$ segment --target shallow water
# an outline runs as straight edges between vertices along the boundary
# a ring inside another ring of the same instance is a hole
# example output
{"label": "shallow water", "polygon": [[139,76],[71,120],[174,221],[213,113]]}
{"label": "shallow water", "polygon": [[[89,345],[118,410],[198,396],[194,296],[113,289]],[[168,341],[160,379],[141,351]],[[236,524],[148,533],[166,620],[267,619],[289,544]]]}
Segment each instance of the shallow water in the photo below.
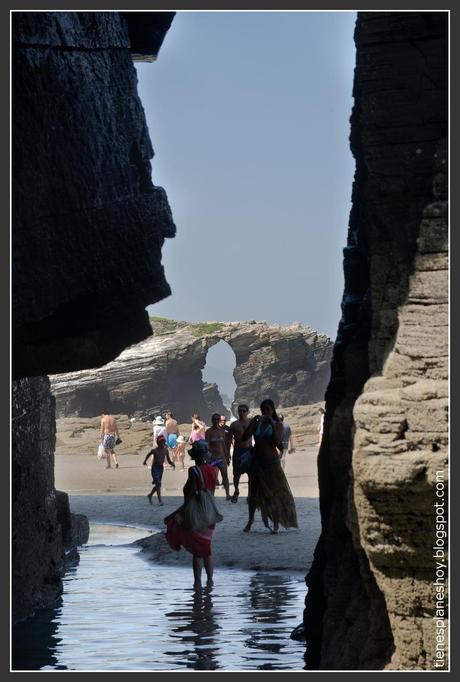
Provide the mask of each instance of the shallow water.
{"label": "shallow water", "polygon": [[149,534],[146,530],[116,526],[92,525],[89,544],[79,549],[81,559],[65,574],[63,595],[54,607],[40,611],[36,616],[13,628],[13,670],[132,671],[163,670],[303,670],[304,643],[290,640],[290,633],[301,621],[306,589],[303,574],[272,572],[257,573],[219,568],[214,573],[214,586],[197,591],[192,588],[192,567],[155,565],[143,559],[137,548],[124,544]]}

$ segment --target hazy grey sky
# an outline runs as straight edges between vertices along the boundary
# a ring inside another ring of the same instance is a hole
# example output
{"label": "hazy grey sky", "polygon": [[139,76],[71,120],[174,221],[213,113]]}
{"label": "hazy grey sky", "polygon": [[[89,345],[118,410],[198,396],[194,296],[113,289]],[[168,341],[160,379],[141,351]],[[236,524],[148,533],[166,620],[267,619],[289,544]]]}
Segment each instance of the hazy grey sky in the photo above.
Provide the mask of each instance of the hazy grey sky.
{"label": "hazy grey sky", "polygon": [[149,309],[150,314],[185,320],[264,320],[286,324],[300,320],[335,339],[343,287],[342,250],[346,243],[354,165],[348,143],[355,50],[353,39],[355,12],[178,12],[161,48],[157,62],[137,65],[139,88],[155,152],[152,164],[154,184],[165,187],[177,227],[177,238],[165,242],[162,259],[173,294]]}

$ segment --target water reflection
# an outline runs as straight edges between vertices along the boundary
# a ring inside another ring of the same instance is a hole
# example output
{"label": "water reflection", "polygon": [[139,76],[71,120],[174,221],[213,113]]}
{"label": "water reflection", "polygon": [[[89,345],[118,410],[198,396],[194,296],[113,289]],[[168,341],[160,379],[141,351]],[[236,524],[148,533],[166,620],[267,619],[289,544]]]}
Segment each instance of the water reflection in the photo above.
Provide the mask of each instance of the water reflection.
{"label": "water reflection", "polygon": [[[213,586],[207,586],[202,589],[194,589],[190,606],[182,611],[175,610],[165,614],[174,624],[178,618],[184,623],[172,627],[170,637],[179,639],[186,646],[184,661],[186,667],[201,670],[214,670],[218,668],[217,657],[219,648],[216,637],[220,627],[216,620],[212,597]],[[193,646],[193,650],[189,650],[188,645]]]}
{"label": "water reflection", "polygon": [[82,548],[79,565],[71,568],[65,576],[63,597],[53,608],[42,611],[35,617],[15,627],[13,631],[13,670],[120,671],[179,670],[302,670],[305,644],[290,640],[290,633],[301,617],[305,595],[304,577],[279,573],[254,573],[232,569],[216,569],[214,586],[196,590],[189,587],[192,576],[191,567],[180,566],[162,567],[141,559],[137,548],[118,544],[112,527],[107,538],[111,546],[100,545],[100,529],[96,544]]}

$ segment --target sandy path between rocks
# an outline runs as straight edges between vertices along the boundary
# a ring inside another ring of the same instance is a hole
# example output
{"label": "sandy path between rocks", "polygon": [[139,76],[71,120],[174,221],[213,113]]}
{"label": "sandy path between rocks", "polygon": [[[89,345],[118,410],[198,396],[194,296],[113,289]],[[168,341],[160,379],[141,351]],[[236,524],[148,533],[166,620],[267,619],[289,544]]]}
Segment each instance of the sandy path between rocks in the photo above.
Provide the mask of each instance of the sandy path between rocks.
{"label": "sandy path between rocks", "polygon": [[[213,540],[213,554],[215,565],[257,570],[307,571],[313,559],[313,554],[320,532],[316,463],[317,448],[306,448],[288,456],[286,474],[295,499],[299,525],[298,529],[281,530],[279,535],[271,535],[263,526],[258,511],[251,533],[242,533],[247,520],[247,477],[243,477],[240,486],[240,497],[237,504],[226,502],[222,487],[216,490],[217,503],[225,519],[217,525]],[[161,508],[155,498],[151,506],[145,496],[150,489],[150,470],[142,466],[142,458],[133,455],[119,456],[119,469],[106,470],[96,457],[85,455],[56,455],[55,478],[56,488],[69,493],[71,510],[86,515],[91,523],[108,523],[141,527],[151,530],[164,531],[163,519],[182,503],[182,489],[188,472],[165,470],[162,491],[165,504]],[[171,551],[161,531],[138,542],[146,557],[164,565],[184,564],[191,565],[191,555],[183,549],[178,552]],[[186,469],[193,463],[186,459]]]}

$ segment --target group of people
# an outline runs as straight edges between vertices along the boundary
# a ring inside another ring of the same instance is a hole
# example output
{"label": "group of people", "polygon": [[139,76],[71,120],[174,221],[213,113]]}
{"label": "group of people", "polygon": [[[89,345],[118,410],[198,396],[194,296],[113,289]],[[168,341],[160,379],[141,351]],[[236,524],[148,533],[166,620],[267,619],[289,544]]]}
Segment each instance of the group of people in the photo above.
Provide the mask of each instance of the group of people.
{"label": "group of people", "polygon": [[[242,464],[245,460],[244,471],[248,473],[248,520],[243,530],[247,533],[252,529],[256,510],[260,510],[264,525],[274,534],[279,533],[280,526],[298,528],[295,502],[282,466],[282,454],[292,440],[292,433],[285,431],[272,399],[265,399],[260,406],[261,414],[249,419],[249,407],[243,404],[238,406],[238,418],[226,430],[221,423],[221,414],[212,414],[212,425],[208,429],[196,414],[192,418],[191,447],[188,452],[196,467],[200,469],[207,489],[214,494],[219,470],[221,474],[227,501],[237,502],[239,494],[239,482],[242,472]],[[203,566],[206,572],[208,583],[212,583],[213,571],[211,543],[215,525],[197,530],[184,529],[181,511],[197,490],[197,478],[191,466],[183,491],[184,501],[182,507],[166,517],[166,539],[171,548],[178,551],[182,546],[193,555],[193,568],[195,585],[200,586]],[[232,498],[229,493],[228,468],[230,461],[230,450],[233,445],[233,469],[234,493]]]}
{"label": "group of people", "polygon": [[[197,477],[192,472],[196,466],[200,469],[206,488],[214,494],[220,471],[227,501],[237,503],[239,495],[239,484],[242,473],[248,473],[248,520],[243,530],[247,533],[251,531],[256,511],[260,510],[263,523],[272,534],[278,534],[280,526],[287,528],[298,528],[295,502],[284,472],[287,453],[296,451],[291,428],[277,412],[272,399],[265,399],[260,405],[260,414],[250,418],[248,405],[240,404],[237,409],[238,418],[227,427],[226,416],[214,413],[211,419],[212,424],[208,429],[197,413],[192,414],[188,453],[196,465],[189,469],[187,480],[183,489],[184,499],[183,507],[197,492]],[[153,447],[145,456],[143,466],[152,457],[151,469],[153,486],[147,497],[150,503],[155,492],[162,506],[161,485],[165,461],[174,469],[178,462],[184,467],[186,439],[180,435],[177,421],[171,411],[167,411],[164,420],[161,416],[153,418]],[[167,540],[172,549],[179,550],[182,546],[193,555],[193,566],[195,585],[201,585],[201,573],[204,565],[208,581],[212,583],[213,569],[211,546],[215,525],[197,530],[191,530],[183,527],[181,514],[177,510],[165,518]],[[108,469],[111,465],[111,456],[118,468],[114,447],[119,435],[116,420],[112,416],[102,413],[101,422],[101,441],[108,454]],[[234,491],[231,497],[228,471],[232,462]],[[321,407],[321,423],[319,429],[319,446],[322,438],[324,418],[324,411]]]}

